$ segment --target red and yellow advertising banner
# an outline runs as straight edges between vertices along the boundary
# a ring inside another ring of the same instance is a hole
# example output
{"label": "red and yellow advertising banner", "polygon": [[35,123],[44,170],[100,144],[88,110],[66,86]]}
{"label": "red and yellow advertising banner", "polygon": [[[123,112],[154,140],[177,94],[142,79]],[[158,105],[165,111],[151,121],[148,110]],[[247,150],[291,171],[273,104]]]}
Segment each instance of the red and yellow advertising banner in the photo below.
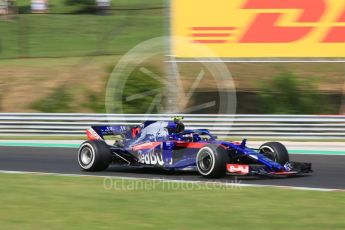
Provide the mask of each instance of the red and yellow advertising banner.
{"label": "red and yellow advertising banner", "polygon": [[[171,22],[172,52],[174,56],[183,58],[198,57],[198,53],[193,52],[200,46],[207,46],[216,56],[224,58],[267,58],[271,57],[300,58],[328,57],[333,58],[345,57],[345,0],[171,0]],[[177,42],[177,37],[183,37],[189,42]]]}

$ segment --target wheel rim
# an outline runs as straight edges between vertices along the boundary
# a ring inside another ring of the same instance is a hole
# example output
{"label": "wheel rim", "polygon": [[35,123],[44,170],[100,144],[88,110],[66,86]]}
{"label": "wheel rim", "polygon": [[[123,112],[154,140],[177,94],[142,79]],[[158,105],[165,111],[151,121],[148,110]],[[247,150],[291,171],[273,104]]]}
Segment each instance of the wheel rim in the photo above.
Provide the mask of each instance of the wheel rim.
{"label": "wheel rim", "polygon": [[277,160],[276,154],[275,153],[273,149],[267,146],[265,146],[260,149],[262,154],[272,160],[276,162]]}
{"label": "wheel rim", "polygon": [[203,150],[200,154],[199,156],[198,163],[200,170],[204,172],[208,172],[212,167],[213,163],[213,159],[209,151],[205,150]]}
{"label": "wheel rim", "polygon": [[81,150],[80,155],[80,160],[83,165],[88,165],[92,162],[94,155],[92,149],[89,148],[89,147],[85,147]]}

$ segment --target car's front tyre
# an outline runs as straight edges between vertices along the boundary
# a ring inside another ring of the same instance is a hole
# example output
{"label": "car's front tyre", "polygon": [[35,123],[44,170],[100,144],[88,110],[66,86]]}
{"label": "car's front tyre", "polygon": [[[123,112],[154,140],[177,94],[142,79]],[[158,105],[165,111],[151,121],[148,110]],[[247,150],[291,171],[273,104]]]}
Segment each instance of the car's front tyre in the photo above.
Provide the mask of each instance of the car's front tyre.
{"label": "car's front tyre", "polygon": [[287,150],[285,146],[279,142],[266,142],[268,143],[264,143],[260,148],[260,152],[267,157],[276,162],[282,165],[283,165],[288,162],[289,162],[289,155]]}
{"label": "car's front tyre", "polygon": [[78,161],[79,165],[83,170],[88,171],[102,171],[109,167],[108,166],[111,162],[111,152],[107,144],[103,141],[96,140],[94,141],[87,141],[81,144],[81,145],[78,151]]}
{"label": "car's front tyre", "polygon": [[196,161],[197,168],[199,172],[203,177],[210,178],[218,178],[224,176],[226,172],[226,164],[228,163],[229,159],[227,152],[223,147],[215,145],[207,145],[199,150],[197,154]]}

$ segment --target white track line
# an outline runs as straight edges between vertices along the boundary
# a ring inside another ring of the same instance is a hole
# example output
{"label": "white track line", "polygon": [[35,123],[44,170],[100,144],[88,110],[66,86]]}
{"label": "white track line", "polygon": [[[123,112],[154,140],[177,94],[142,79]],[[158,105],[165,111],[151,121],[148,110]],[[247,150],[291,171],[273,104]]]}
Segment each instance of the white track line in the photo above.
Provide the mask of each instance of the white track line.
{"label": "white track line", "polygon": [[199,181],[177,180],[168,179],[150,178],[133,177],[113,176],[97,175],[75,174],[52,173],[40,172],[18,171],[4,170],[0,170],[0,173],[11,174],[20,174],[43,175],[63,176],[72,177],[81,177],[102,178],[106,178],[126,180],[145,180],[161,182],[178,183],[204,184],[209,184],[234,187],[236,186],[239,187],[266,187],[286,189],[301,190],[315,191],[330,192],[345,192],[345,189],[339,189],[321,188],[290,186],[272,185],[250,184],[242,184],[240,180],[236,181],[240,183],[233,183],[233,181],[227,182],[219,182]]}

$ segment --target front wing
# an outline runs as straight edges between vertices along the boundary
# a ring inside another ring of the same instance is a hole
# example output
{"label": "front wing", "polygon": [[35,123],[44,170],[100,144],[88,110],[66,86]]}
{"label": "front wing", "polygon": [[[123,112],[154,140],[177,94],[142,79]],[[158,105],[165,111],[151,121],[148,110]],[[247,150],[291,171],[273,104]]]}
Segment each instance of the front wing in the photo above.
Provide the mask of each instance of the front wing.
{"label": "front wing", "polygon": [[288,168],[285,170],[279,171],[275,171],[271,169],[264,165],[256,164],[248,164],[250,165],[242,164],[227,164],[226,167],[227,174],[234,175],[250,175],[271,176],[284,176],[303,175],[312,172],[312,167],[311,163],[291,162],[288,163]]}

